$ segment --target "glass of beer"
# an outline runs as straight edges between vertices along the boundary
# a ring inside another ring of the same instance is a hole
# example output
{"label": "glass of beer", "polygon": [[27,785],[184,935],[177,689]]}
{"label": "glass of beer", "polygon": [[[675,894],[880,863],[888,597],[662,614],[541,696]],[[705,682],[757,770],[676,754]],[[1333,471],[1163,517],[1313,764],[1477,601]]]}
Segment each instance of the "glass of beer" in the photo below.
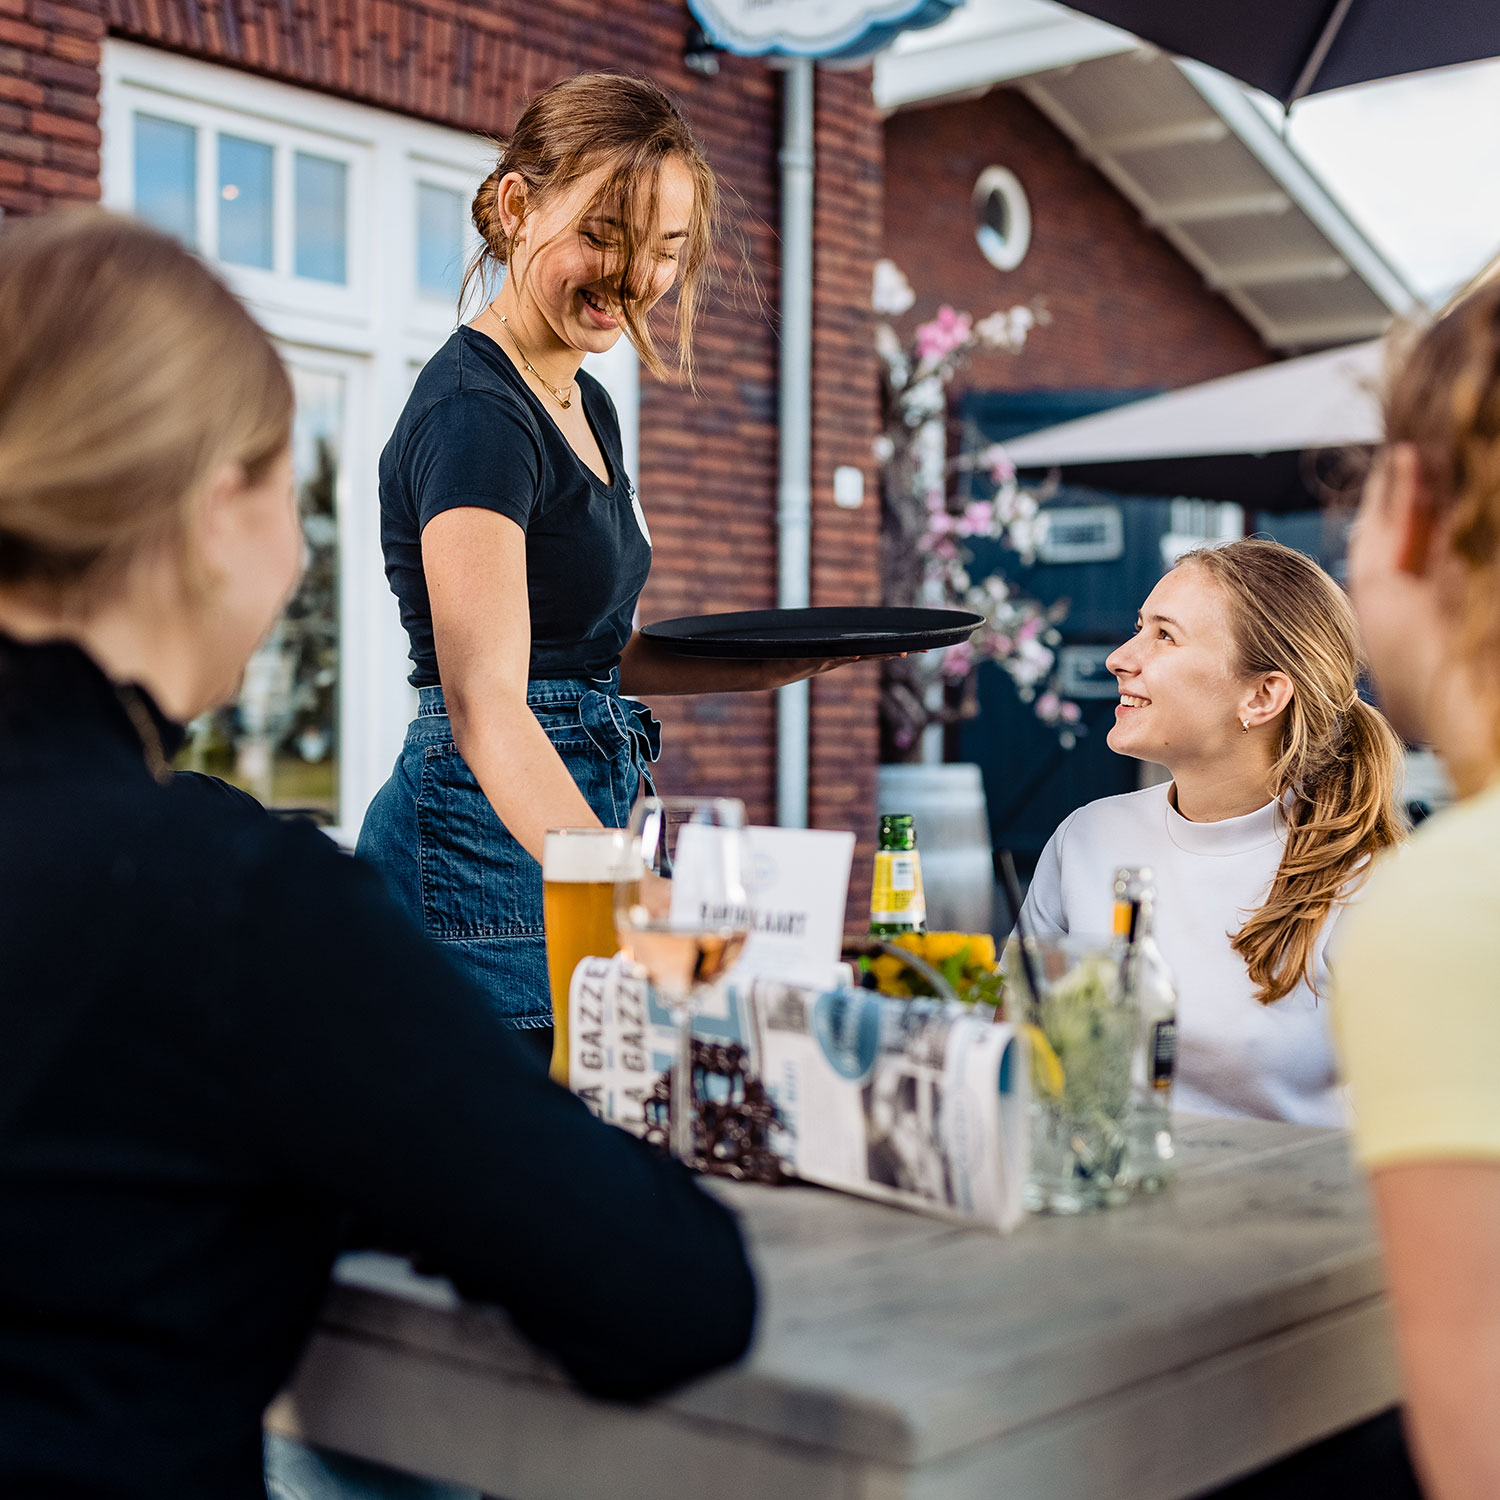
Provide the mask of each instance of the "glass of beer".
{"label": "glass of beer", "polygon": [[566,1086],[568,1082],[569,1036],[569,990],[574,970],[585,957],[612,957],[617,950],[614,910],[616,884],[629,879],[638,861],[637,847],[626,830],[595,827],[551,829],[545,835],[543,868],[544,890],[544,924],[554,1020],[554,1044],[550,1076]]}

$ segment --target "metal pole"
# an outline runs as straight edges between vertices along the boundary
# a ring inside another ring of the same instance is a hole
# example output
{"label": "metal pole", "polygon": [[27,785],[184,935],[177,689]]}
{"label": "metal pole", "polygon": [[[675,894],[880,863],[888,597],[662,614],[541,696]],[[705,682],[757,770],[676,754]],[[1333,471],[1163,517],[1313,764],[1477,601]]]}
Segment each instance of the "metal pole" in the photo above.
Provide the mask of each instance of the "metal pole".
{"label": "metal pole", "polygon": [[[784,71],[783,145],[779,156],[782,174],[780,328],[778,534],[778,607],[802,608],[810,604],[811,498],[811,400],[814,127],[814,62],[808,58],[791,59]],[[777,822],[784,827],[808,826],[810,683],[803,681],[779,689],[777,709]]]}

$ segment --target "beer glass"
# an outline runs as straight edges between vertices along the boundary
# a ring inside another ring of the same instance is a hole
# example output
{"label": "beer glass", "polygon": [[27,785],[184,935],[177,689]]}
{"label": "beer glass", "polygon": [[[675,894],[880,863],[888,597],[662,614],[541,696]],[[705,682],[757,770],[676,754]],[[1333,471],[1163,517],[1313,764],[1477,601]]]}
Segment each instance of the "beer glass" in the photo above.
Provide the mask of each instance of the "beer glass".
{"label": "beer glass", "polygon": [[544,891],[544,925],[554,1021],[554,1045],[550,1069],[553,1079],[567,1086],[569,1050],[569,993],[572,974],[584,957],[611,957],[617,950],[614,916],[614,895],[617,882],[628,880],[637,867],[629,833],[622,829],[592,827],[552,829],[545,834],[543,869]]}
{"label": "beer glass", "polygon": [[671,1084],[670,1127],[672,1154],[690,1165],[697,1165],[692,1075],[692,1019],[702,999],[737,960],[751,926],[743,873],[747,862],[744,805],[733,798],[643,798],[634,808],[629,826],[637,867],[636,877],[615,884],[614,917],[620,949],[645,970],[660,1001],[670,1010],[679,1031]]}

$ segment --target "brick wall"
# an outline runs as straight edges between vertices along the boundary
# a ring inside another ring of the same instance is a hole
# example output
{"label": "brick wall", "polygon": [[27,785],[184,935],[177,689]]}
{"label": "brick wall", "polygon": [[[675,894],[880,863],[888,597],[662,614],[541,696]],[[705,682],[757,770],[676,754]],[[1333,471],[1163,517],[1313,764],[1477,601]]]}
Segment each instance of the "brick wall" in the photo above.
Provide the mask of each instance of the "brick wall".
{"label": "brick wall", "polygon": [[29,212],[53,202],[97,199],[99,195],[99,48],[106,26],[96,6],[56,4],[49,0],[0,0],[0,207],[12,212]]}
{"label": "brick wall", "polygon": [[[642,616],[769,606],[775,598],[777,221],[780,90],[776,74],[759,61],[724,58],[719,75],[705,79],[681,67],[688,13],[680,0],[514,0],[491,8],[441,0],[119,0],[0,0],[0,206],[24,213],[61,198],[98,196],[98,46],[107,32],[448,125],[496,131],[511,124],[528,96],[569,73],[600,68],[649,73],[680,97],[725,185],[731,231],[721,256],[722,286],[700,325],[698,394],[648,381],[643,392],[640,489],[651,516],[658,553]],[[814,603],[873,601],[877,589],[878,515],[870,457],[875,428],[868,294],[881,221],[881,135],[865,72],[820,74],[818,85],[814,539]],[[658,701],[667,732],[660,781],[668,790],[739,792],[757,821],[774,815],[774,704],[769,694]],[[876,754],[875,669],[858,668],[813,684],[812,814],[815,824],[857,827],[863,837],[856,879],[868,868]],[[855,512],[832,506],[832,471],[840,463],[865,468],[870,502]]]}
{"label": "brick wall", "polygon": [[[1000,88],[976,100],[903,112],[886,121],[884,251],[907,273],[919,297],[908,319],[925,320],[944,301],[980,316],[996,308],[1042,296],[1053,318],[1018,359],[990,354],[972,364],[964,380],[970,389],[1177,387],[1266,363],[1270,356],[1254,331],[1198,274],[1018,91]],[[977,177],[990,164],[1014,171],[1027,193],[1033,220],[1031,249],[1015,271],[1000,272],[985,260],[976,244],[971,196]]]}

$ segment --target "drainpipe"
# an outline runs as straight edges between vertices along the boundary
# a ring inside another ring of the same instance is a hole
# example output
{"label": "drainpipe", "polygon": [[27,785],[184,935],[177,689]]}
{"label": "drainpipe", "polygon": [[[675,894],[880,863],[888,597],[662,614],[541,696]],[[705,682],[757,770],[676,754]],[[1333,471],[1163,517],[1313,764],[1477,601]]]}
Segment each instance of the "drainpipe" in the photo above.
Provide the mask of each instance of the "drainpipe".
{"label": "drainpipe", "polygon": [[[814,119],[814,64],[811,58],[790,58],[783,73],[783,141],[780,156],[782,174],[779,405],[778,547],[778,608],[802,608],[810,604],[811,482],[811,399]],[[777,823],[784,827],[807,827],[808,813],[810,685],[806,680],[779,688],[777,708]]]}

